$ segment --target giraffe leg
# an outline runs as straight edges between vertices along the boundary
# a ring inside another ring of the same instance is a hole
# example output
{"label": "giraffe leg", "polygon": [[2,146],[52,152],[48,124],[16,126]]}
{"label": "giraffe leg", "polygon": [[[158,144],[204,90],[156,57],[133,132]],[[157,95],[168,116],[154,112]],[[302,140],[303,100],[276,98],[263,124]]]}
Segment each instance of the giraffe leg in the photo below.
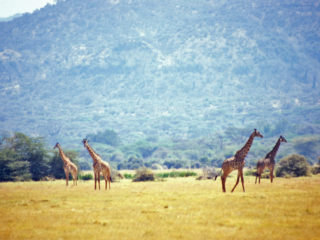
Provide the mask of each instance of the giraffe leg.
{"label": "giraffe leg", "polygon": [[69,176],[69,172],[66,168],[65,170],[66,180],[66,186],[68,186]]}
{"label": "giraffe leg", "polygon": [[109,183],[109,190],[111,189],[111,185],[110,187],[111,183],[111,174],[110,169],[108,169],[107,176]]}
{"label": "giraffe leg", "polygon": [[222,187],[222,191],[225,192],[226,192],[225,185],[226,179],[227,178],[222,175],[221,177]]}
{"label": "giraffe leg", "polygon": [[99,191],[100,189],[100,171],[98,174],[98,181]]}
{"label": "giraffe leg", "polygon": [[227,169],[225,169],[224,171],[223,169],[223,174],[221,175],[222,189],[223,192],[226,192],[226,188],[225,186],[227,177],[230,173],[231,171]]}
{"label": "giraffe leg", "polygon": [[77,172],[75,171],[73,171],[73,185],[76,186],[77,186]]}
{"label": "giraffe leg", "polygon": [[75,179],[77,180],[75,182],[76,184],[77,187],[78,174],[77,170],[75,173],[76,177]]}
{"label": "giraffe leg", "polygon": [[238,185],[240,176],[240,173],[238,172],[237,180],[231,192],[233,192],[237,185]]}
{"label": "giraffe leg", "polygon": [[108,187],[108,177],[107,172],[105,175],[104,173],[105,185],[105,190],[109,189],[108,188],[107,185]]}
{"label": "giraffe leg", "polygon": [[259,176],[259,185],[260,183],[261,177],[261,173]]}
{"label": "giraffe leg", "polygon": [[94,173],[94,176],[95,180],[94,178],[95,182],[94,188],[96,191],[96,185],[97,179],[97,175],[98,174]]}
{"label": "giraffe leg", "polygon": [[109,173],[108,177],[109,185],[109,191],[111,188],[111,178]]}
{"label": "giraffe leg", "polygon": [[271,183],[273,183],[273,170],[274,169],[270,170],[270,175]]}
{"label": "giraffe leg", "polygon": [[240,174],[242,186],[243,190],[243,192],[245,192],[244,181],[243,172],[241,169],[241,176]]}

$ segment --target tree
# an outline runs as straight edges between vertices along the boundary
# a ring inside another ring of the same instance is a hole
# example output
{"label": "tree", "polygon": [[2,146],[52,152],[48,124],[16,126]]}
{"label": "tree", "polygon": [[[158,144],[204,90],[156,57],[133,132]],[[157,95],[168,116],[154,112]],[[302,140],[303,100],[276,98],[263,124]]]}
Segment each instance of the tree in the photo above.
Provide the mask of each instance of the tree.
{"label": "tree", "polygon": [[40,180],[42,177],[47,176],[49,168],[48,160],[48,156],[47,152],[44,147],[44,143],[42,138],[31,138],[27,136],[22,133],[16,133],[10,137],[5,137],[2,143],[2,149],[0,155],[1,174],[0,179],[1,181],[16,180],[30,180],[30,178],[33,180]]}
{"label": "tree", "polygon": [[293,177],[306,176],[310,174],[310,166],[305,157],[301,155],[297,154],[293,154],[281,159],[279,163],[279,166],[276,171],[276,176],[278,177],[291,176]]}
{"label": "tree", "polygon": [[31,143],[29,149],[29,157],[27,161],[30,163],[30,171],[32,175],[32,179],[37,181],[44,177],[48,175],[49,171],[49,156],[47,151],[44,146],[44,142],[42,138],[31,138],[30,141]]}
{"label": "tree", "polygon": [[0,151],[0,181],[14,181],[25,180],[29,180],[31,179],[31,175],[29,170],[30,168],[30,163],[26,161],[17,161],[17,154],[11,149],[7,149],[7,148]]}
{"label": "tree", "polygon": [[304,137],[300,137],[295,140],[294,139],[293,145],[294,149],[300,154],[306,156],[309,160],[316,159],[319,153],[320,142],[320,138],[317,136],[308,136]]}
{"label": "tree", "polygon": [[[57,179],[61,179],[65,178],[65,173],[63,167],[63,162],[59,154],[59,152],[55,152],[53,157],[51,158],[50,163],[50,175]],[[71,150],[68,150],[64,151],[65,155],[74,163],[77,165],[77,166],[79,170],[79,162],[77,159],[78,155],[77,152]]]}
{"label": "tree", "polygon": [[117,133],[115,131],[111,130],[106,130],[103,132],[99,132],[96,134],[89,134],[88,137],[91,141],[96,142],[107,144],[114,147],[118,146],[121,144],[121,140]]}

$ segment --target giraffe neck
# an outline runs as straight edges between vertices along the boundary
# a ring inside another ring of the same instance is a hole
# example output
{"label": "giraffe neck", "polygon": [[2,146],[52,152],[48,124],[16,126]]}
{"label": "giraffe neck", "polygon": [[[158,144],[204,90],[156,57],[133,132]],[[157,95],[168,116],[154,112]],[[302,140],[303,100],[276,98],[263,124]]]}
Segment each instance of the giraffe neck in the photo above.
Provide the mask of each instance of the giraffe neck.
{"label": "giraffe neck", "polygon": [[254,134],[251,134],[245,145],[238,151],[237,152],[235,156],[236,157],[236,161],[243,161],[246,156],[248,153],[253,142],[254,136]]}
{"label": "giraffe neck", "polygon": [[281,143],[280,139],[278,139],[278,140],[274,147],[266,156],[266,158],[271,158],[269,159],[274,160],[275,157],[279,148]]}
{"label": "giraffe neck", "polygon": [[64,153],[61,147],[59,146],[58,145],[59,153],[61,158],[65,164],[69,162],[68,159]]}
{"label": "giraffe neck", "polygon": [[95,152],[89,145],[90,144],[86,144],[86,146],[85,146],[87,149],[95,164],[97,162],[98,160],[99,155],[96,153]]}

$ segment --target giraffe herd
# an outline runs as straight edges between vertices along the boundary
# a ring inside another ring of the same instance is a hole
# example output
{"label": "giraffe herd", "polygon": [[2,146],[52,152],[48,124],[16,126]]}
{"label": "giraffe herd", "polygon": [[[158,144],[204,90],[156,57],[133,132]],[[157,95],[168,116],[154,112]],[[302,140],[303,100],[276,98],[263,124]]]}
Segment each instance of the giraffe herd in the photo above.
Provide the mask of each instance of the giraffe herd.
{"label": "giraffe herd", "polygon": [[[243,192],[245,192],[243,170],[245,163],[245,159],[250,149],[252,144],[255,137],[263,138],[262,134],[254,128],[254,130],[245,144],[241,149],[236,152],[234,156],[225,160],[222,164],[220,173],[215,176],[215,181],[219,175],[221,175],[222,191],[226,192],[225,184],[227,177],[232,171],[237,170],[238,172],[237,179],[235,184],[231,191],[232,193],[238,184],[241,177]],[[83,139],[82,142],[84,146],[88,151],[93,161],[93,167],[95,183],[94,188],[96,191],[97,187],[97,182],[100,191],[100,175],[102,172],[105,182],[105,188],[107,191],[108,181],[110,190],[111,176],[111,169],[108,163],[102,160],[101,156],[95,152],[89,144],[87,139]],[[280,146],[281,142],[288,142],[283,136],[280,136],[275,145],[273,149],[263,158],[258,161],[257,164],[256,178],[255,182],[256,184],[259,177],[259,185],[261,176],[261,175],[266,167],[270,170],[270,179],[272,184],[274,178],[273,173],[275,165],[275,157],[278,150]],[[56,143],[53,149],[58,148],[60,156],[64,164],[63,168],[65,172],[66,178],[66,185],[68,186],[69,174],[70,172],[73,178],[73,185],[77,185],[77,180],[78,170],[76,165],[70,161],[70,160],[64,153],[59,143]]]}
{"label": "giraffe herd", "polygon": [[[243,173],[243,168],[245,164],[244,160],[249,151],[255,137],[263,138],[262,134],[258,131],[255,128],[248,140],[244,146],[239,150],[236,153],[233,157],[227,159],[223,161],[220,174],[216,175],[215,180],[220,175],[221,175],[222,189],[223,192],[226,192],[225,184],[227,176],[234,170],[238,170],[237,180],[231,192],[233,192],[239,182],[239,178],[241,178],[242,187],[244,193],[245,191]],[[260,179],[263,171],[266,167],[270,169],[270,174],[271,184],[273,181],[273,172],[275,164],[275,156],[280,146],[280,142],[287,142],[283,136],[280,136],[275,146],[272,151],[267,154],[266,157],[258,161],[257,165],[256,180],[256,184],[258,176],[260,185]]]}

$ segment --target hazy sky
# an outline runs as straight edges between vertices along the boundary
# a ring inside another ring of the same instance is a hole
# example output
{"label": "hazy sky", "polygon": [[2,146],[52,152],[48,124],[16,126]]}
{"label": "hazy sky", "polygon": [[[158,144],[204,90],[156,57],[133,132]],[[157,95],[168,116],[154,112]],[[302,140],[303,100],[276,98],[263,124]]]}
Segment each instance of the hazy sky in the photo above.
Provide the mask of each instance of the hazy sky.
{"label": "hazy sky", "polygon": [[47,3],[54,3],[54,0],[0,0],[0,16],[1,18],[8,17],[14,15],[18,13],[24,13],[28,12],[30,13],[37,9],[44,7]]}

